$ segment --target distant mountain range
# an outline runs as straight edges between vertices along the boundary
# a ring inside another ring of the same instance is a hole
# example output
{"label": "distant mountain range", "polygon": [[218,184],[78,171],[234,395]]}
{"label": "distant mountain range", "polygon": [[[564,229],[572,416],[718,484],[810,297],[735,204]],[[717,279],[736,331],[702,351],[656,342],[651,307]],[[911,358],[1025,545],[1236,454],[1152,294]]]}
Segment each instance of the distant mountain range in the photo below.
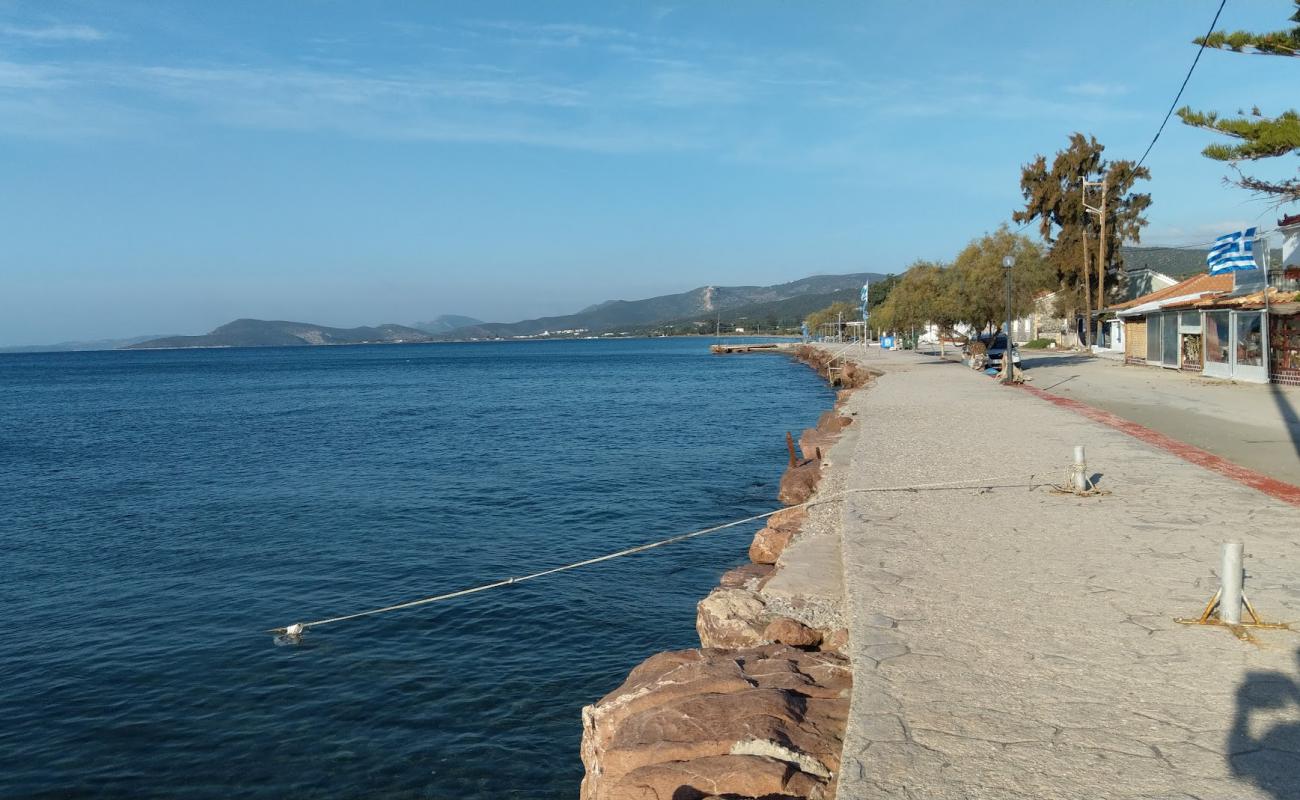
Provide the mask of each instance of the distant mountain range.
{"label": "distant mountain range", "polygon": [[[200,336],[135,337],[128,339],[70,342],[51,345],[0,348],[0,352],[37,352],[85,350],[205,347],[297,346],[340,344],[388,343],[615,334],[709,331],[716,325],[754,329],[791,328],[810,313],[840,300],[856,304],[863,281],[877,282],[887,276],[879,273],[853,273],[837,275],[819,275],[773,286],[704,286],[684,292],[631,301],[613,300],[594,305],[575,313],[506,323],[491,323],[460,315],[443,315],[407,326],[391,324],[343,329],[299,322],[240,319]],[[1205,250],[1162,247],[1125,246],[1123,252],[1126,269],[1148,268],[1181,279],[1205,270]],[[1273,251],[1276,262],[1281,252]]]}
{"label": "distant mountain range", "polygon": [[73,352],[110,350],[126,348],[131,345],[148,340],[162,338],[159,334],[153,334],[119,339],[110,339],[79,341],[68,341],[46,345],[28,345],[0,347],[0,353]]}
{"label": "distant mountain range", "polygon": [[887,276],[877,273],[856,273],[836,275],[819,275],[770,286],[705,286],[679,293],[631,301],[615,300],[599,303],[572,314],[505,323],[489,323],[461,315],[445,315],[409,326],[389,324],[372,327],[338,328],[302,322],[239,319],[203,335],[151,337],[20,348],[5,350],[142,349],[328,345],[386,343],[413,343],[433,341],[682,332],[711,332],[716,324],[753,329],[795,328],[806,315],[839,300],[856,304],[863,281],[877,282]]}
{"label": "distant mountain range", "polygon": [[789,323],[836,300],[847,299],[855,301],[864,279],[874,281],[885,277],[877,273],[854,273],[841,275],[821,275],[772,286],[705,286],[686,292],[633,301],[615,300],[595,305],[573,314],[534,319],[511,323],[481,323],[458,328],[441,336],[454,339],[532,337],[538,336],[637,332],[658,326],[691,323],[711,323],[719,319],[726,321],[748,318],[755,320],[782,319]]}
{"label": "distant mountain range", "polygon": [[[1121,248],[1124,256],[1124,265],[1127,270],[1139,269],[1145,267],[1172,277],[1182,279],[1207,271],[1206,260],[1208,249],[1187,249],[1163,247],[1126,246]],[[1281,263],[1281,250],[1274,248],[1271,254],[1275,265]]]}
{"label": "distant mountain range", "polygon": [[217,328],[207,334],[196,336],[174,336],[148,340],[130,345],[125,349],[159,349],[213,347],[304,346],[323,345],[424,342],[435,341],[432,335],[412,327],[389,324],[374,327],[336,328],[298,322],[240,319]]}
{"label": "distant mountain range", "polygon": [[430,321],[412,323],[411,327],[433,334],[442,334],[460,328],[482,324],[483,321],[475,318],[461,315],[444,314]]}

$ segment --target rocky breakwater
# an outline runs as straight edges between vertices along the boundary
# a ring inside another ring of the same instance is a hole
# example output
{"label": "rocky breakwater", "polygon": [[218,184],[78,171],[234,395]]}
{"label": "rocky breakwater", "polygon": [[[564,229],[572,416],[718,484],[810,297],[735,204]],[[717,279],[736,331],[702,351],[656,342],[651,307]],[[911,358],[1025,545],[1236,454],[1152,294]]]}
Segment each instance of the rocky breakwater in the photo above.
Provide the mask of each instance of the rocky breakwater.
{"label": "rocky breakwater", "polygon": [[[700,602],[696,619],[701,648],[654,655],[634,669],[622,685],[583,712],[582,758],[587,771],[580,791],[583,800],[825,799],[834,797],[852,680],[851,666],[842,652],[847,642],[840,583],[838,509],[834,504],[818,505],[816,495],[838,480],[830,467],[832,450],[854,421],[838,412],[849,391],[865,385],[871,377],[864,369],[839,367],[830,375],[842,388],[836,407],[800,436],[800,459],[794,456],[780,483],[779,501],[789,507],[772,515],[748,548],[751,562],[722,574],[719,586]],[[796,349],[794,355],[826,375],[825,351],[812,347]]]}

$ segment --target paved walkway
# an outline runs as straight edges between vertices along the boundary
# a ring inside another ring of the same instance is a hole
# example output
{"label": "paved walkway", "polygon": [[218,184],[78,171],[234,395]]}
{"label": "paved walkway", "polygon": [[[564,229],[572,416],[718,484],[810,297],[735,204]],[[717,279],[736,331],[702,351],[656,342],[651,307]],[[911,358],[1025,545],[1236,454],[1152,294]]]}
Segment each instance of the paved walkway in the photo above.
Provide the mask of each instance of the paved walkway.
{"label": "paved walkway", "polygon": [[[932,483],[983,476],[994,489],[859,494],[843,505],[842,558],[856,684],[838,796],[844,800],[879,797],[972,798],[1300,798],[1300,633],[1258,632],[1256,645],[1239,641],[1223,629],[1179,626],[1173,618],[1197,615],[1215,588],[1219,543],[1234,538],[1247,544],[1247,594],[1267,618],[1300,621],[1300,511],[1021,390],[1006,388],[959,365],[912,354],[869,351],[865,359],[886,374],[848,402],[861,425],[845,480],[853,487]],[[1024,485],[1060,481],[1073,444],[1087,445],[1090,466],[1109,496],[1079,499]]]}
{"label": "paved walkway", "polygon": [[1032,386],[1096,406],[1288,483],[1300,485],[1300,388],[1225,382],[1154,367],[1124,366],[1121,362],[1078,354],[1025,351],[1021,354]]}

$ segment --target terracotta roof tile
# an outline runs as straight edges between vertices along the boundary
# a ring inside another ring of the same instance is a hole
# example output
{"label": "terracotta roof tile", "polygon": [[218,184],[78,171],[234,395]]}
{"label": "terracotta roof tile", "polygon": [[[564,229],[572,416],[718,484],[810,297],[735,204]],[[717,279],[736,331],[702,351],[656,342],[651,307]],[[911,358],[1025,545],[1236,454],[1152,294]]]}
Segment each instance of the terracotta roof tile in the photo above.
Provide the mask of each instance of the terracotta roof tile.
{"label": "terracotta roof tile", "polygon": [[1171,286],[1160,289],[1121,304],[1109,307],[1106,311],[1117,311],[1164,299],[1205,292],[1221,293],[1231,291],[1233,287],[1233,277],[1231,273],[1216,275],[1201,273]]}

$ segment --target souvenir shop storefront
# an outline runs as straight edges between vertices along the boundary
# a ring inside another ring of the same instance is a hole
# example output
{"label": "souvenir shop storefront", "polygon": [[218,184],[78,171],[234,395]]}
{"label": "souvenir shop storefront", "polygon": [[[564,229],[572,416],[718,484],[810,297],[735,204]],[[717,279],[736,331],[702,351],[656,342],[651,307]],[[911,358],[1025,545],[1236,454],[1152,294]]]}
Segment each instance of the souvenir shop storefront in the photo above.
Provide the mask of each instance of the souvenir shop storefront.
{"label": "souvenir shop storefront", "polygon": [[[1261,383],[1268,383],[1269,377],[1265,357],[1264,314],[1263,310],[1213,309],[1194,309],[1180,308],[1145,314],[1137,319],[1126,320],[1126,327],[1138,328],[1144,332],[1145,364],[1203,374],[1210,377]],[[1296,328],[1297,341],[1300,345],[1300,328]],[[1137,337],[1130,335],[1130,344]],[[1299,368],[1296,381],[1300,382]],[[1300,365],[1300,352],[1296,361]]]}
{"label": "souvenir shop storefront", "polygon": [[1300,303],[1293,302],[1279,305],[1269,310],[1269,319],[1268,338],[1270,362],[1270,379],[1272,383],[1300,386]]}

